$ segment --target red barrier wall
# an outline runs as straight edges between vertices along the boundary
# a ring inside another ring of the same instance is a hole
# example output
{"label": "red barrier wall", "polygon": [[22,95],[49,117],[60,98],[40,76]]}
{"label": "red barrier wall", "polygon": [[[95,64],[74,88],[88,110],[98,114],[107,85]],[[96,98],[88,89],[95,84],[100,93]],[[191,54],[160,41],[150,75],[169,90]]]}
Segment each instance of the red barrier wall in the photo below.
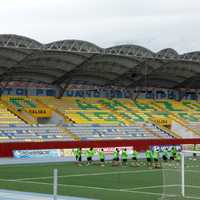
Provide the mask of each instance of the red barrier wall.
{"label": "red barrier wall", "polygon": [[12,157],[13,155],[13,150],[18,150],[39,149],[60,149],[75,148],[82,147],[80,148],[95,147],[104,147],[129,146],[133,146],[138,150],[145,150],[150,147],[148,146],[155,145],[168,145],[189,144],[200,144],[200,138],[198,139],[194,138],[196,139],[161,139],[141,140],[110,140],[90,141],[61,141],[41,142],[27,142],[7,143],[0,143],[0,157]]}

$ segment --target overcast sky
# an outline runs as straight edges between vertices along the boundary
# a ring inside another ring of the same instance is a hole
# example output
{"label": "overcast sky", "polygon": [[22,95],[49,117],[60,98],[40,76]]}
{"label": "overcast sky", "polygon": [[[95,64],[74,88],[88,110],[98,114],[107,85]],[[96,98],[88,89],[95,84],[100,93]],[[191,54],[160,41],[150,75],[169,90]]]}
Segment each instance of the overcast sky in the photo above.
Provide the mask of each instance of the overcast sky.
{"label": "overcast sky", "polygon": [[44,43],[65,39],[77,39],[90,41],[102,47],[107,47],[122,44],[135,44],[146,47],[154,51],[158,51],[161,49],[171,47],[175,49],[180,53],[200,50],[200,0],[0,0],[0,34],[14,34],[23,35],[37,40]]}

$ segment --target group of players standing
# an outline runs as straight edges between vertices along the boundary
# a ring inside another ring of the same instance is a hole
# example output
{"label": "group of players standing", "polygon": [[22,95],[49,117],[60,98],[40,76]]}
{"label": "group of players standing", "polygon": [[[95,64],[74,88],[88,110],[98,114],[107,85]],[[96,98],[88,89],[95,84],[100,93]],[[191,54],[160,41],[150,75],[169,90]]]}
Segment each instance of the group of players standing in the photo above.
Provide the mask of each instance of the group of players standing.
{"label": "group of players standing", "polygon": [[[157,149],[151,150],[150,149],[146,150],[144,155],[145,155],[147,166],[150,167],[161,168],[160,161],[162,158],[165,163],[169,160],[173,160],[180,161],[181,159],[180,151],[177,151],[176,147],[175,146],[169,149],[165,148],[162,150]],[[131,163],[132,166],[138,166],[140,165],[138,161],[139,158],[143,158],[139,152],[133,148],[130,156],[125,148],[124,147],[121,151],[117,148],[116,147],[112,154],[112,166],[127,165],[128,161],[131,155],[131,157],[132,162]],[[82,165],[82,160],[83,156],[85,156],[87,160],[87,165],[91,165],[93,163],[93,159],[95,155],[98,155],[99,161],[94,163],[98,163],[102,166],[105,166],[106,156],[103,148],[98,151],[92,148],[90,148],[83,152],[81,148],[77,148],[79,149],[73,150],[78,165]]]}

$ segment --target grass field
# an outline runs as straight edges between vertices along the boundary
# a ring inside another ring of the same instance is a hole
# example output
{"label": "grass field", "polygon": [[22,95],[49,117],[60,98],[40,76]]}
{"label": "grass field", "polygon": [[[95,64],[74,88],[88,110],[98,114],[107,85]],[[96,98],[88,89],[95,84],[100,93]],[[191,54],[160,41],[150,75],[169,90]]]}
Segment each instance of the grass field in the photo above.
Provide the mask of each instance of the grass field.
{"label": "grass field", "polygon": [[10,189],[20,191],[44,193],[52,194],[53,183],[53,169],[57,167],[59,174],[58,180],[59,184],[59,194],[62,195],[85,197],[94,199],[115,200],[144,200],[167,199],[200,199],[200,161],[188,161],[186,167],[186,183],[187,185],[186,190],[187,198],[179,197],[181,189],[180,186],[181,181],[180,178],[180,167],[175,162],[168,164],[161,169],[149,169],[145,166],[145,162],[140,162],[141,166],[139,167],[126,166],[112,167],[110,163],[103,167],[95,165],[78,167],[73,163],[65,163],[35,164],[0,166],[0,189]]}

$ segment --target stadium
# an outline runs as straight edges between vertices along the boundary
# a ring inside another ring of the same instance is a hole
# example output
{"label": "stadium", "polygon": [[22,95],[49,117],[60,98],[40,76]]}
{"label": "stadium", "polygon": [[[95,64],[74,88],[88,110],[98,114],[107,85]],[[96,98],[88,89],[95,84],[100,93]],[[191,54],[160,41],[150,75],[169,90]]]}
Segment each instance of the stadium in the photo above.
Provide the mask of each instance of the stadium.
{"label": "stadium", "polygon": [[[3,199],[13,200],[22,199],[22,195],[27,195],[27,199],[109,199],[133,199],[137,200],[144,199],[152,200],[159,199],[199,199],[200,179],[198,175],[200,166],[199,154],[200,132],[200,51],[180,54],[173,49],[169,48],[154,52],[144,47],[130,44],[102,48],[90,42],[78,40],[60,40],[45,44],[24,36],[0,34],[0,80],[1,84],[0,115],[0,183],[1,195],[7,195]],[[163,157],[167,154],[167,162]],[[137,156],[132,156],[137,150]],[[149,158],[148,151],[152,152]],[[119,151],[117,156],[116,147]]]}

